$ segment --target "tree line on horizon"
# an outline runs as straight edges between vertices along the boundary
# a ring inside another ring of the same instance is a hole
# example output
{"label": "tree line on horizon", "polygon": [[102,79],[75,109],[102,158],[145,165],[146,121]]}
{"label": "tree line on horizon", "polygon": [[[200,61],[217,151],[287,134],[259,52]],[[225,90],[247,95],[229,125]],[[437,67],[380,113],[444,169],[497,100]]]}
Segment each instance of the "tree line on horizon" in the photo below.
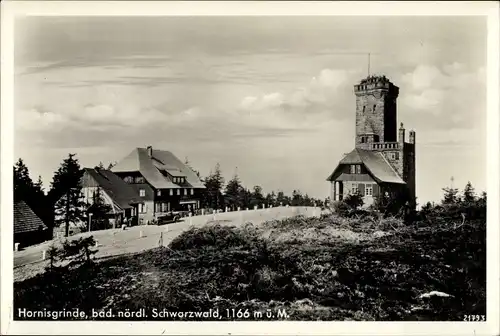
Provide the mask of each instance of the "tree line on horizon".
{"label": "tree line on horizon", "polygon": [[[42,179],[40,175],[37,181],[33,182],[28,168],[22,158],[18,159],[13,168],[14,201],[24,201],[52,232],[54,228],[64,225],[65,236],[69,235],[70,223],[86,223],[88,219],[87,213],[92,211],[92,228],[97,229],[104,227],[106,214],[110,211],[110,207],[104,202],[100,189],[94,194],[92,204],[85,204],[83,200],[81,181],[83,170],[75,154],[70,153],[55,171],[47,193],[44,190]],[[186,158],[185,164],[196,173],[206,187],[202,195],[201,204],[202,208],[221,209],[227,207],[232,210],[251,208],[264,204],[268,207],[281,205],[302,206],[324,206],[326,201],[313,198],[303,194],[298,190],[294,190],[291,196],[286,195],[281,191],[264,194],[262,186],[255,186],[251,189],[246,188],[236,173],[226,184],[219,163],[204,179],[198,171],[194,170]],[[102,169],[111,169],[117,162],[111,162],[106,168],[101,161],[95,168]]]}

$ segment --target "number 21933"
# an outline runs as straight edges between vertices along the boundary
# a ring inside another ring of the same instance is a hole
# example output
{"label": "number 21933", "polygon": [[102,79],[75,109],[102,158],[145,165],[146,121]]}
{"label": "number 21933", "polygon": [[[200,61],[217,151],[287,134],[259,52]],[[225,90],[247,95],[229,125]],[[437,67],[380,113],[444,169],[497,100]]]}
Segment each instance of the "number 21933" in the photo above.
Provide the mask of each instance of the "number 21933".
{"label": "number 21933", "polygon": [[463,317],[463,321],[472,322],[482,322],[486,321],[486,316],[484,315],[464,315]]}

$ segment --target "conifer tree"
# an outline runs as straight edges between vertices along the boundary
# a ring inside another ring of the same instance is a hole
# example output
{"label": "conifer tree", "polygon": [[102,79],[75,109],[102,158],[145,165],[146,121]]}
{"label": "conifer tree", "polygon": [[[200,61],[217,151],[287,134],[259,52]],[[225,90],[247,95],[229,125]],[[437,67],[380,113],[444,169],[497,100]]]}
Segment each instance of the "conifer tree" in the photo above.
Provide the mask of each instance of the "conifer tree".
{"label": "conifer tree", "polygon": [[204,201],[205,205],[211,208],[215,209],[219,209],[223,207],[224,203],[224,198],[222,194],[222,190],[224,183],[224,179],[222,175],[219,162],[217,163],[214,169],[204,180],[205,186]]}
{"label": "conifer tree", "polygon": [[466,185],[464,189],[463,196],[463,201],[466,203],[472,203],[477,200],[476,199],[475,191],[470,181],[466,184]]}
{"label": "conifer tree", "polygon": [[84,210],[85,206],[81,192],[81,180],[83,172],[78,161],[75,157],[76,154],[69,154],[55,173],[51,185],[51,199],[54,200],[55,220],[55,224],[58,225],[65,224],[65,236],[69,236],[69,231],[70,223],[77,223],[85,220],[85,214]]}
{"label": "conifer tree", "polygon": [[244,189],[241,183],[237,174],[235,174],[231,180],[226,185],[224,198],[225,200],[225,204],[233,209],[236,209],[243,206]]}

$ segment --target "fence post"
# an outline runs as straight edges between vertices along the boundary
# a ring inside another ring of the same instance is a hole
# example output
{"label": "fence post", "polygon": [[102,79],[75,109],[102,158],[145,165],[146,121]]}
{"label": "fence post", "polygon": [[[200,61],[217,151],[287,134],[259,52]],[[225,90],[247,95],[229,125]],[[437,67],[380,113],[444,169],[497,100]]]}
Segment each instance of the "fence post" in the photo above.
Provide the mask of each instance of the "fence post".
{"label": "fence post", "polygon": [[159,247],[163,247],[163,232],[160,232],[159,245]]}
{"label": "fence post", "polygon": [[215,222],[216,218],[216,210],[213,210],[213,219]]}
{"label": "fence post", "polygon": [[254,207],[254,210],[257,210],[258,208],[258,206],[256,204]]}
{"label": "fence post", "polygon": [[205,209],[201,209],[201,215],[204,216]]}
{"label": "fence post", "polygon": [[139,238],[143,238],[144,237],[142,229],[141,231],[140,229]]}
{"label": "fence post", "polygon": [[192,215],[190,212],[189,215],[190,227],[192,224]]}
{"label": "fence post", "polygon": [[45,260],[46,258],[46,250],[43,250],[42,253],[42,260]]}

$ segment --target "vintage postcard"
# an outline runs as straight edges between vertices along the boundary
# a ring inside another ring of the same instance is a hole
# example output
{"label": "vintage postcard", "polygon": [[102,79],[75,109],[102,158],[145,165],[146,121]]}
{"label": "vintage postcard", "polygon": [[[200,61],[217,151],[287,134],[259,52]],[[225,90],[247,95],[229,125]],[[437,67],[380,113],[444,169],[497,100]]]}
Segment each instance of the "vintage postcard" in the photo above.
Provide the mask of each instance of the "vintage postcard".
{"label": "vintage postcard", "polygon": [[499,229],[499,134],[498,83],[499,5],[495,2],[432,3],[388,2],[15,2],[2,3],[2,157],[1,162],[2,334],[169,334],[246,335],[273,334],[482,335],[499,335]]}

